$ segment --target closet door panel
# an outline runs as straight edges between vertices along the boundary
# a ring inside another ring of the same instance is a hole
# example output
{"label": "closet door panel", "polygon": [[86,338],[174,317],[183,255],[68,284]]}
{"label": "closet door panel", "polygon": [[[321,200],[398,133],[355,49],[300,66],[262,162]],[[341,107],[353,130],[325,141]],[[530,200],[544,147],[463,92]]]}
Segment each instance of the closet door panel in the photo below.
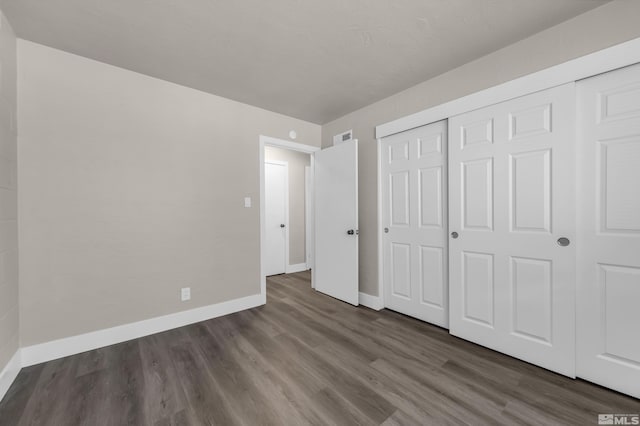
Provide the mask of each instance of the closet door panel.
{"label": "closet door panel", "polygon": [[638,306],[640,299],[640,65],[636,65],[578,82],[578,97],[579,211],[578,220],[580,244],[578,253],[577,346],[577,374],[586,379],[640,398],[640,310]]}
{"label": "closet door panel", "polygon": [[446,121],[432,124],[387,137],[381,141],[382,222],[387,232],[383,232],[383,278],[385,307],[443,327],[448,325],[447,201],[447,176],[446,165],[447,131]]}
{"label": "closet door panel", "polygon": [[450,329],[452,334],[572,377],[575,373],[575,187],[575,85],[569,84],[449,118],[450,147],[449,152],[450,237],[449,242],[450,274]]}

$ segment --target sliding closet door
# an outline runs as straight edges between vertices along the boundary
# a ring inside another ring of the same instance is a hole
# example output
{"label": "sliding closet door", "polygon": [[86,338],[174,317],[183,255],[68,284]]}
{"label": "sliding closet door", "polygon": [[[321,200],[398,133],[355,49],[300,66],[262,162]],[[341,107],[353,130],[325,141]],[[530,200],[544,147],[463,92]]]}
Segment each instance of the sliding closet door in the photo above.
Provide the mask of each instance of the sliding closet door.
{"label": "sliding closet door", "polygon": [[580,245],[578,250],[577,357],[577,374],[581,377],[640,398],[640,64],[595,77],[578,83],[578,92],[579,212]]}
{"label": "sliding closet door", "polygon": [[381,143],[382,222],[384,227],[383,240],[383,271],[385,307],[443,327],[448,327],[447,217],[447,176],[446,167],[447,129],[446,120],[387,137]]}
{"label": "sliding closet door", "polygon": [[575,224],[575,170],[574,166],[575,84],[570,84],[530,95],[461,115],[449,120],[449,146],[450,300],[450,329],[452,334],[571,377],[575,376]]}

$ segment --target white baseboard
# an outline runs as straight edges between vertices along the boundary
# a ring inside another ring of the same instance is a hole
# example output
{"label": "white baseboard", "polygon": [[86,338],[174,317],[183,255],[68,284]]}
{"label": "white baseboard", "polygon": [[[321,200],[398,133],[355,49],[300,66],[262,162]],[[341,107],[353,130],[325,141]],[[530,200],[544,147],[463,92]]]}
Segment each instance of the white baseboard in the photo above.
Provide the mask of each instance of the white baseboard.
{"label": "white baseboard", "polygon": [[0,400],[1,402],[13,382],[19,373],[21,369],[21,351],[22,350],[18,349],[9,361],[5,367],[0,373]]}
{"label": "white baseboard", "polygon": [[374,310],[378,311],[384,308],[384,305],[381,297],[377,296],[373,296],[365,293],[359,292],[359,304],[360,304]]}
{"label": "white baseboard", "polygon": [[306,263],[298,263],[300,264],[288,265],[287,264],[286,269],[285,273],[290,274],[288,273],[292,273],[301,272],[307,270],[308,268]]}
{"label": "white baseboard", "polygon": [[21,348],[21,365],[25,367],[52,360],[115,344],[157,333],[237,312],[265,304],[265,297],[261,294],[254,295],[163,316],[88,333]]}

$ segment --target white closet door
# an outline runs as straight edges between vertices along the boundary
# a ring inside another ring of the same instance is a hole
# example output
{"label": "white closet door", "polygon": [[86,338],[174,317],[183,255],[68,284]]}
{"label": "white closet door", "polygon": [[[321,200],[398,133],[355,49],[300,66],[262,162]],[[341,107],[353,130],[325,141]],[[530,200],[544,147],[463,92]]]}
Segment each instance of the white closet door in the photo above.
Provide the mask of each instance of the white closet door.
{"label": "white closet door", "polygon": [[383,217],[383,255],[385,306],[391,309],[443,327],[448,327],[447,213],[447,179],[446,164],[447,130],[446,120],[384,138],[381,145]]}
{"label": "white closet door", "polygon": [[578,82],[579,212],[580,246],[578,250],[577,374],[581,377],[631,395],[640,399],[640,64]]}
{"label": "white closet door", "polygon": [[452,334],[571,377],[575,376],[575,247],[574,241],[575,217],[575,151],[574,147],[575,105],[575,84],[570,84],[529,95],[449,119],[450,240],[450,328]]}

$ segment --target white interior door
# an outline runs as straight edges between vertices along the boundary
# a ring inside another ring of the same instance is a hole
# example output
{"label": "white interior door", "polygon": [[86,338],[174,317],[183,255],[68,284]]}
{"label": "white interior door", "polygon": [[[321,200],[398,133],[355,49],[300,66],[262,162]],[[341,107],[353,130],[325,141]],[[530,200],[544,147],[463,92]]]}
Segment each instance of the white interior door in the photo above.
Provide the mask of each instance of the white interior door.
{"label": "white interior door", "polygon": [[383,240],[383,282],[385,307],[443,327],[448,327],[448,314],[447,187],[446,153],[447,147],[447,121],[442,121],[384,138],[381,143],[382,223],[384,227]]}
{"label": "white interior door", "polygon": [[578,82],[579,223],[581,245],[578,249],[577,350],[577,374],[581,377],[631,395],[640,399],[640,64]]}
{"label": "white interior door", "polygon": [[569,84],[457,116],[449,120],[450,241],[450,329],[452,334],[571,377],[575,377],[575,190],[575,84]]}
{"label": "white interior door", "polygon": [[288,170],[287,163],[275,161],[265,161],[265,226],[266,246],[265,273],[267,276],[285,273],[287,261],[288,221]]}
{"label": "white interior door", "polygon": [[316,290],[354,305],[358,305],[358,232],[357,141],[353,140],[330,148],[324,149],[315,153],[315,247],[314,281]]}

